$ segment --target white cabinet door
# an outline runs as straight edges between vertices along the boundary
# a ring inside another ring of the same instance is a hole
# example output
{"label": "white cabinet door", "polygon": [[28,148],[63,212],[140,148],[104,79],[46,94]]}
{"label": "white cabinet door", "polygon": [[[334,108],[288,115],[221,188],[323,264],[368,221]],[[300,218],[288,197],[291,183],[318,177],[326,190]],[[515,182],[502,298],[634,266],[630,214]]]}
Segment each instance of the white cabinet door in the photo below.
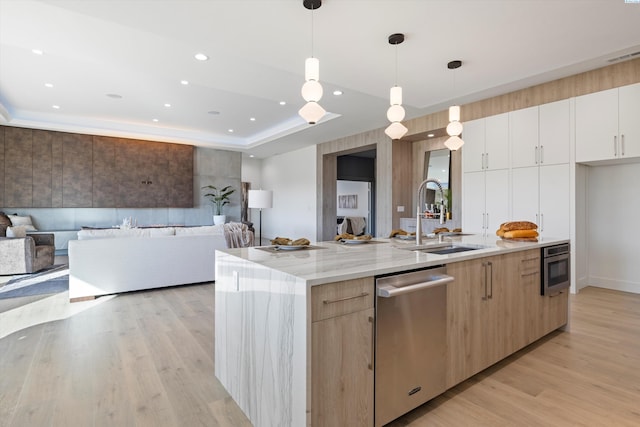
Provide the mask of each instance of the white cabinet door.
{"label": "white cabinet door", "polygon": [[568,163],[570,156],[571,127],[570,114],[570,103],[568,99],[539,106],[539,165],[547,165]]}
{"label": "white cabinet door", "polygon": [[512,160],[511,165],[515,168],[533,166],[539,164],[540,154],[538,145],[539,137],[539,129],[538,106],[528,108],[514,111],[509,113],[509,122],[510,144],[512,155]]}
{"label": "white cabinet door", "polygon": [[509,168],[509,121],[508,112],[494,116],[490,116],[485,119],[485,160],[484,168],[487,170],[493,170]]}
{"label": "white cabinet door", "polygon": [[610,159],[615,158],[617,151],[618,121],[618,89],[617,88],[576,97],[576,162],[585,162]]}
{"label": "white cabinet door", "polygon": [[492,235],[499,227],[501,223],[508,221],[510,217],[509,210],[510,205],[509,188],[509,172],[506,168],[501,170],[491,171],[485,171],[485,210],[486,214],[485,223],[485,228],[487,235]]}
{"label": "white cabinet door", "polygon": [[463,166],[463,171],[468,172],[481,171],[484,167],[485,130],[485,119],[479,119],[464,123],[462,137],[464,141],[464,144],[462,148]]}
{"label": "white cabinet door", "polygon": [[462,228],[464,232],[475,233],[484,233],[485,203],[485,172],[472,172],[464,173],[463,178],[463,198],[462,203],[463,207],[462,220]]}
{"label": "white cabinet door", "polygon": [[512,169],[512,220],[517,221],[528,221],[533,222],[539,225],[539,183],[538,179],[539,167],[536,166],[532,167]]}
{"label": "white cabinet door", "polygon": [[560,165],[540,166],[539,171],[540,219],[539,226],[539,231],[542,235],[547,237],[570,238],[570,169],[568,164]]}
{"label": "white cabinet door", "polygon": [[640,83],[619,88],[619,109],[620,157],[636,157],[640,156]]}

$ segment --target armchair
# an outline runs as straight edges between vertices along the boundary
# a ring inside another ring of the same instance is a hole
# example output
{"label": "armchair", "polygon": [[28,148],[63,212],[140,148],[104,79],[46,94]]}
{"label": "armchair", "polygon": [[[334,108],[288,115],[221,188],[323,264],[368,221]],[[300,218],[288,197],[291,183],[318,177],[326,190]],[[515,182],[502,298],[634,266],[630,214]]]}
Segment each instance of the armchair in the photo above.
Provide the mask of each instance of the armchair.
{"label": "armchair", "polygon": [[0,237],[0,275],[7,275],[33,273],[49,266],[53,265],[55,256],[54,234],[35,234],[22,238],[8,238]]}

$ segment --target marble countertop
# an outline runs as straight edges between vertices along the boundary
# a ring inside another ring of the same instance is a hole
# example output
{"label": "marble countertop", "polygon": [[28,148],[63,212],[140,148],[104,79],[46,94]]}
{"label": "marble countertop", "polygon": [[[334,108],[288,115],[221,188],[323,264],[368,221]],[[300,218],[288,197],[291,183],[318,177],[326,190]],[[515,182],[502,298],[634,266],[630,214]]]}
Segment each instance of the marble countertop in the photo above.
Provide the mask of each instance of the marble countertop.
{"label": "marble countertop", "polygon": [[[434,246],[450,243],[455,245],[481,247],[480,249],[443,255],[432,254],[413,251],[416,241],[408,240],[376,238],[365,244],[345,244],[333,242],[313,242],[309,248],[292,251],[273,251],[258,247],[227,249],[218,251],[276,270],[292,275],[306,281],[307,285],[311,286],[339,281],[392,273],[496,255],[500,254],[537,248],[569,242],[569,239],[540,238],[538,242],[524,242],[503,240],[494,236],[464,235],[462,236],[441,236],[429,239],[425,238],[421,247]],[[224,256],[217,256],[216,262],[223,262]]]}

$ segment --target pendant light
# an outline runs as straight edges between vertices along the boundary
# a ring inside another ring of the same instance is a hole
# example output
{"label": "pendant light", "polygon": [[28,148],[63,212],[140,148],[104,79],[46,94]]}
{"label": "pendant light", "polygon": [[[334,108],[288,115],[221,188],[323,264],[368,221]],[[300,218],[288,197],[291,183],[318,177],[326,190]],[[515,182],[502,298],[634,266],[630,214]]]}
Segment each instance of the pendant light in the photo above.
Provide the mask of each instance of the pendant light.
{"label": "pendant light", "polygon": [[398,62],[397,57],[397,45],[402,43],[404,40],[404,34],[400,33],[396,33],[389,36],[388,39],[389,44],[396,45],[396,64],[395,77],[396,83],[390,90],[390,106],[387,112],[387,117],[391,124],[385,129],[385,133],[392,139],[399,139],[406,134],[408,130],[401,122],[405,116],[405,111],[402,105],[402,87],[397,85],[397,75],[398,77],[397,66]]}
{"label": "pendant light", "polygon": [[[463,126],[460,121],[460,106],[454,105],[449,108],[449,123],[446,128],[447,133],[450,137],[445,142],[445,146],[452,151],[458,150],[465,143],[460,137],[463,130]],[[448,69],[453,70],[460,68],[463,62],[459,60],[449,61],[447,65]],[[455,91],[455,71],[454,73],[454,93]]]}
{"label": "pendant light", "polygon": [[299,115],[303,118],[310,124],[315,124],[327,113],[318,103],[323,94],[323,89],[319,81],[319,60],[313,56],[313,11],[319,8],[322,4],[321,0],[303,0],[304,7],[311,10],[311,57],[306,59],[305,64],[305,79],[306,81],[302,87],[301,92],[303,99],[308,102],[299,110]]}

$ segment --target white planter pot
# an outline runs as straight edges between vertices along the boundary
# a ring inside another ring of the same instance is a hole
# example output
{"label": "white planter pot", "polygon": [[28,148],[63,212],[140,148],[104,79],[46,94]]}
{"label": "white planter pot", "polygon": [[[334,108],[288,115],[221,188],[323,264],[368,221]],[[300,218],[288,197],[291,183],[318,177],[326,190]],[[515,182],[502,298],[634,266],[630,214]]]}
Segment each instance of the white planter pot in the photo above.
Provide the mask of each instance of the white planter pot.
{"label": "white planter pot", "polygon": [[213,221],[214,225],[224,224],[226,221],[226,215],[214,215],[213,217]]}

